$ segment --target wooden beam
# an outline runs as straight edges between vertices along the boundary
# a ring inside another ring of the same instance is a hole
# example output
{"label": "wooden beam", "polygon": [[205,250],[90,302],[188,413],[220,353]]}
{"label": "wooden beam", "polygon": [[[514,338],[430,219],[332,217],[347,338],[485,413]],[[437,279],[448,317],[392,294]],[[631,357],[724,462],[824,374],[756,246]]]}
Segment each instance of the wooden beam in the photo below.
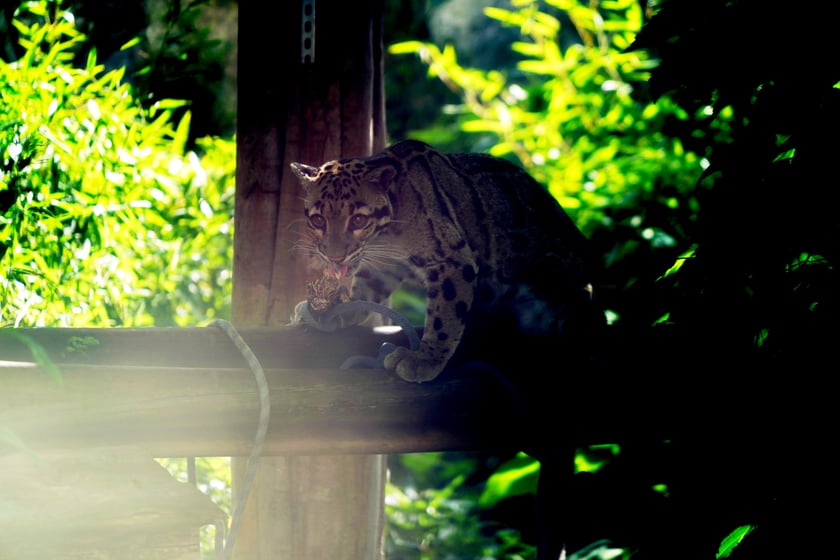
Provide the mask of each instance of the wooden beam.
{"label": "wooden beam", "polygon": [[[214,328],[188,329],[20,329],[15,331],[37,341],[60,366],[61,384],[34,365],[29,348],[15,338],[0,335],[0,394],[0,426],[13,431],[26,445],[36,449],[57,448],[64,449],[134,445],[147,449],[151,456],[240,456],[249,454],[258,416],[258,398],[253,375],[225,337]],[[378,370],[341,370],[324,364],[344,354],[369,353],[385,340],[397,338],[351,328],[345,336],[308,332],[298,328],[246,330],[242,333],[264,365],[271,392],[272,416],[264,455],[392,453],[459,449],[514,448],[521,444],[516,410],[511,397],[489,376],[469,373],[426,384],[408,384],[389,372]],[[312,352],[312,346],[331,350]],[[91,346],[81,350],[82,340]]]}
{"label": "wooden beam", "polygon": [[[242,357],[221,329],[212,326],[180,328],[132,328],[118,329],[96,328],[27,328],[0,330],[0,360],[13,361],[30,361],[33,357],[29,347],[21,341],[27,339],[39,345],[53,361],[68,364],[131,365],[203,368],[237,368],[243,365]],[[288,326],[275,328],[259,327],[237,329],[265,368],[338,368],[345,359],[352,355],[375,355],[383,342],[406,344],[403,334],[381,334],[361,327],[349,328],[331,333],[323,333],[307,327]]]}

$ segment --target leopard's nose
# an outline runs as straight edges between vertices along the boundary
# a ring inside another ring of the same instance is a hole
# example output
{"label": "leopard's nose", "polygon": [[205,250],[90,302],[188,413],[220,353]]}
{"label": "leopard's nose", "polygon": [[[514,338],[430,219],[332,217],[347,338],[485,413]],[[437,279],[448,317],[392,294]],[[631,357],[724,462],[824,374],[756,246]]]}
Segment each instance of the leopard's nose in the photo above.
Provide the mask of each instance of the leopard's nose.
{"label": "leopard's nose", "polygon": [[334,263],[339,264],[344,260],[344,256],[328,256],[329,260]]}

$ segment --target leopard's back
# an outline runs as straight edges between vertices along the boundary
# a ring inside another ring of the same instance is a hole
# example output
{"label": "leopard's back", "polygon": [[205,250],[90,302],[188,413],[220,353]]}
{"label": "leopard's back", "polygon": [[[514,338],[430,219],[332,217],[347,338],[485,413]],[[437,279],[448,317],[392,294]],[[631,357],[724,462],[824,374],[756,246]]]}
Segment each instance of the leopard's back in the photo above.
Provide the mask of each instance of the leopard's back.
{"label": "leopard's back", "polygon": [[[429,181],[413,181],[411,186],[424,201],[422,215],[429,215],[429,209],[437,210],[438,218],[445,222],[451,220],[461,231],[464,239],[476,254],[479,280],[484,290],[494,289],[493,297],[527,287],[543,300],[566,300],[570,291],[576,292],[591,281],[588,265],[588,242],[566,213],[549,193],[523,169],[506,160],[488,155],[475,153],[443,154],[424,144],[407,140],[388,150],[404,165],[405,174],[427,177]],[[418,246],[423,246],[424,241],[422,237],[412,241]],[[413,216],[407,221],[416,223],[420,216]],[[411,237],[417,230],[409,230],[404,234]]]}

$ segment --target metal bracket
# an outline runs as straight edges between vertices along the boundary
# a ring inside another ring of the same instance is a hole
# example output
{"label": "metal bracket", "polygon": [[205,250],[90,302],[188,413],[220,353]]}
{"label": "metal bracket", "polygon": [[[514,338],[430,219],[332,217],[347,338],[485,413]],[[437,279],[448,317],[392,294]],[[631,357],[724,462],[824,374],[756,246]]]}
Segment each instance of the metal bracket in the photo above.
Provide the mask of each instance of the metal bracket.
{"label": "metal bracket", "polygon": [[301,63],[306,64],[311,64],[315,62],[315,0],[302,0],[301,33]]}

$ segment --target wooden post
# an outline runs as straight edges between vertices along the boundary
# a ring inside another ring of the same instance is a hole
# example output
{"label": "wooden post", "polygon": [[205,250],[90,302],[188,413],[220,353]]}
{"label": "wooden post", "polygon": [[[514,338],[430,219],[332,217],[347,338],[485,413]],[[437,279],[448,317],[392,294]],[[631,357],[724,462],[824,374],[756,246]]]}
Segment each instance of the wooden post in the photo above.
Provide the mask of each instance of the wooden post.
{"label": "wooden post", "polygon": [[[384,144],[381,86],[381,0],[355,2],[295,0],[275,3],[241,2],[239,7],[238,122],[237,181],[232,319],[237,326],[275,326],[287,323],[294,305],[304,297],[308,274],[304,256],[294,252],[295,224],[302,215],[301,194],[288,166],[293,161],[315,164],[338,157],[367,155]],[[264,458],[236,542],[235,558],[259,559],[360,560],[379,558],[383,525],[384,457],[375,455]],[[245,459],[234,460],[234,494],[245,470]]]}

